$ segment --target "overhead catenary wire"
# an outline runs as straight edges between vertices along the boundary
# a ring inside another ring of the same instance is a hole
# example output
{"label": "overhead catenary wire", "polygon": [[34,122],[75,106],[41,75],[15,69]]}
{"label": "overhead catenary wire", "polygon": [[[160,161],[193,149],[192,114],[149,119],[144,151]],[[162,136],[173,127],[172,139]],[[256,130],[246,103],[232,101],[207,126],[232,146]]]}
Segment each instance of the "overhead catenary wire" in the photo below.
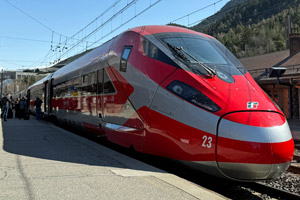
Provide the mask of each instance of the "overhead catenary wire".
{"label": "overhead catenary wire", "polygon": [[40,40],[36,39],[24,38],[17,37],[3,36],[0,35],[0,38],[2,38],[14,40],[21,40],[33,42],[37,42],[48,43],[52,41],[46,40]]}
{"label": "overhead catenary wire", "polygon": [[97,17],[93,20],[80,30],[71,36],[72,39],[74,37],[81,32],[94,23],[101,17],[103,17],[105,13],[106,14],[110,9],[114,8],[114,6],[115,6],[123,0],[118,0],[116,1],[108,8],[104,11]]}
{"label": "overhead catenary wire", "polygon": [[[229,11],[233,9],[238,7],[239,6],[247,3],[253,0],[248,0],[243,2],[242,2],[235,5],[226,9],[219,11],[213,15],[210,16],[206,18],[204,18],[200,20],[198,20],[190,24],[189,27],[191,27],[191,26],[199,23],[211,17],[216,16]],[[206,24],[209,25],[214,23],[216,22],[212,22],[210,23]]]}
{"label": "overhead catenary wire", "polygon": [[4,0],[4,1],[13,7],[21,12],[32,20],[39,24],[51,32],[53,32],[60,35],[63,35],[55,31],[48,26],[43,23],[37,19],[33,17],[29,14],[20,8],[15,5],[9,1],[8,0]]}
{"label": "overhead catenary wire", "polygon": [[[144,1],[134,0],[117,0],[106,9],[102,13],[89,23],[81,29],[74,34],[69,37],[54,30],[39,20],[35,18],[27,12],[15,5],[8,0],[4,0],[7,3],[49,31],[51,31],[51,41],[43,40],[37,40],[25,38],[15,38],[11,37],[8,39],[16,39],[32,41],[41,42],[49,42],[49,50],[46,55],[42,57],[32,64],[32,66],[38,66],[47,63],[53,64],[53,63],[68,57],[87,50],[94,45],[99,43],[103,38],[107,37],[114,32],[155,5],[162,0],[149,0],[149,7]],[[125,10],[134,5],[133,17],[127,16],[131,14]],[[119,18],[115,20],[118,16],[122,16],[120,25],[114,23],[113,26],[112,20],[118,22]],[[109,33],[107,31],[103,31],[103,29],[109,27],[106,25],[110,25]],[[96,35],[93,41],[88,41],[92,35]],[[113,9],[113,15],[107,18],[107,14],[108,16]],[[120,4],[124,7],[119,8],[116,7]],[[100,30],[102,33],[100,38],[99,36]],[[142,8],[143,6],[147,6],[147,9]],[[136,2],[143,2],[139,4]],[[7,58],[6,62],[9,60]]]}
{"label": "overhead catenary wire", "polygon": [[[113,33],[120,28],[152,7],[161,1],[162,0],[150,1],[150,2],[148,6],[144,9],[140,11],[140,7],[138,11],[137,5],[137,2],[142,2],[138,0],[130,0],[132,1],[127,0],[127,4],[118,10],[116,10],[114,5],[123,0],[117,0],[111,7],[110,5],[110,9],[114,9],[113,11],[113,15],[109,17],[105,20],[103,20],[103,14],[99,15],[96,19],[98,20],[94,20],[85,27],[86,28],[91,25],[99,22],[97,21],[101,19],[101,23],[89,32],[84,34],[80,39],[78,38],[77,42],[68,45],[68,48],[58,54],[55,55],[53,54],[49,56],[49,59],[60,60],[70,56],[73,51],[73,55],[80,53],[88,49],[89,48],[93,48],[92,46],[99,42],[106,37]],[[135,6],[134,9],[134,16],[129,19],[125,20],[124,19],[124,12],[130,8],[130,7]],[[113,20],[115,20],[115,19],[120,16],[121,16],[122,21],[120,25],[115,28],[112,25]],[[101,29],[101,37],[97,37],[93,39],[96,41],[90,42],[91,41],[86,42],[92,35],[96,35]],[[110,29],[109,33],[103,33],[103,29],[108,26],[109,25],[110,25]],[[79,35],[79,33],[83,33],[86,29],[82,29],[76,33]],[[108,9],[107,9],[103,12],[107,12]],[[76,54],[74,51],[77,50]],[[74,33],[73,38],[75,34]]]}
{"label": "overhead catenary wire", "polygon": [[[43,26],[48,29],[52,31],[51,45],[57,45],[58,41],[57,43],[53,38],[53,34],[57,34],[61,40],[62,36],[66,38],[64,42],[60,41],[59,45],[60,44],[64,43],[64,48],[61,49],[58,56],[56,55],[55,61],[62,58],[62,56],[68,55],[68,51],[69,53],[73,48],[78,47],[82,48],[86,50],[102,40],[102,39],[106,37],[136,17],[137,13],[136,8],[136,2],[139,0],[131,1],[127,0],[127,5],[133,2],[134,2],[135,8],[135,17],[131,18],[131,19],[124,22],[123,21],[123,11],[119,12],[117,12],[117,15],[121,13],[122,19],[121,25],[116,28],[111,28],[110,32],[104,35],[102,33],[102,37],[93,39],[96,41],[90,42],[86,41],[87,38],[90,37],[88,34],[83,34],[87,27],[91,26],[93,23],[97,23],[98,19],[102,18],[102,25],[103,23],[103,15],[113,8],[116,15],[115,10],[115,6],[123,0],[118,0],[113,3],[113,4],[97,17],[83,28],[79,31],[74,34],[70,37],[65,36],[53,30],[46,25],[32,17],[24,11],[21,9],[12,4],[7,0],[5,0],[6,2],[10,4],[30,18]],[[45,57],[41,58],[42,62],[45,63],[45,60],[51,60],[49,56],[53,58],[57,48],[53,48],[53,50],[51,46],[52,52],[50,51],[49,50]],[[210,6],[215,6],[215,4],[220,2],[224,0],[219,0],[203,8],[197,9],[198,10],[192,12],[187,15],[186,16],[189,16],[206,8]],[[86,35],[81,38],[79,36],[75,43],[68,45],[67,46],[68,40],[75,40],[75,36],[79,34]],[[154,3],[150,0],[150,5],[154,5],[160,1],[155,1]],[[93,33],[99,31],[97,30],[91,33],[92,36],[94,34]],[[111,18],[107,20],[111,20],[115,18]],[[83,46],[80,44],[84,42]],[[186,17],[184,16],[180,18]],[[178,20],[180,19],[175,19]]]}
{"label": "overhead catenary wire", "polygon": [[[22,68],[25,67],[29,67],[32,65],[22,65],[18,64],[19,62],[23,63],[26,62],[31,63],[36,61],[32,61],[18,60],[14,60],[0,59],[1,62],[3,62],[13,65],[18,66],[22,66]],[[47,63],[44,63],[45,66]],[[42,61],[41,63],[43,63]]]}
{"label": "overhead catenary wire", "polygon": [[[57,44],[57,42],[54,42],[54,34],[65,37],[65,40],[61,43],[64,43],[64,45],[61,51],[63,51],[69,49],[68,44],[69,41],[73,41],[73,40],[77,42],[81,40],[76,38],[77,36],[79,39],[78,35],[82,32],[88,27],[92,25],[94,23],[102,16],[109,11],[112,7],[117,5],[121,0],[117,0],[109,7],[97,17],[83,28],[74,34],[72,36],[68,37],[62,34],[52,31],[51,40],[50,50],[46,53],[46,55],[41,58],[42,62],[46,62],[44,61],[49,60],[48,63],[53,63],[53,57],[55,56],[54,54],[57,48],[52,45],[55,43]],[[40,63],[38,62],[34,63],[33,64],[33,65],[37,65]],[[54,60],[58,60],[56,57]],[[59,57],[61,57],[61,53],[60,55]],[[73,44],[69,45],[72,46]],[[60,59],[62,58],[58,58]]]}
{"label": "overhead catenary wire", "polygon": [[135,12],[135,16],[134,16],[128,20],[123,23],[123,21],[120,26],[116,27],[113,31],[112,29],[111,32],[103,36],[96,41],[90,45],[88,46],[90,47],[100,42],[101,40],[117,30],[123,26],[131,21],[135,18],[142,14],[149,9],[154,6],[162,0],[158,0],[153,3],[151,2],[150,6],[146,8],[138,13],[136,14]]}
{"label": "overhead catenary wire", "polygon": [[[29,18],[43,27],[52,33],[51,37],[51,41],[41,40],[30,39],[22,38],[16,38],[5,36],[0,36],[0,37],[10,39],[26,40],[29,41],[43,42],[47,42],[51,43],[50,47],[53,52],[54,48],[53,50],[53,44],[57,44],[58,43],[54,41],[54,34],[58,35],[60,38],[63,37],[67,38],[66,41],[69,41],[67,40],[71,38],[67,36],[54,30],[48,26],[44,23],[32,16],[28,13],[14,4],[7,0],[4,0],[5,2],[17,10],[25,15]],[[76,41],[76,39],[71,37],[73,39]],[[48,55],[49,55],[49,53],[45,54]],[[120,1],[122,0],[118,0],[116,1]]]}
{"label": "overhead catenary wire", "polygon": [[[66,51],[68,52],[63,53],[62,56],[66,55],[69,52],[76,47],[81,43],[84,41],[100,29],[102,28],[117,16],[125,10],[130,7],[137,1],[139,0],[132,0],[130,3],[126,3],[128,4],[124,7],[111,17],[99,26],[96,28],[91,32],[80,40],[75,44]],[[92,21],[95,22],[95,20]]]}
{"label": "overhead catenary wire", "polygon": [[[223,10],[221,10],[210,16],[206,18],[201,19],[191,23],[190,22],[188,18],[188,23],[187,27],[191,27],[191,26],[199,23],[203,21],[208,18],[218,15],[222,14],[223,13],[233,9],[243,4],[245,4],[253,0],[246,0],[246,1],[239,3],[233,6]],[[210,7],[214,6],[214,11],[215,9],[215,5],[219,3],[224,0],[220,0],[213,3],[201,8],[194,11],[176,19],[168,23],[170,24],[175,23],[175,22],[190,16],[201,11]],[[212,24],[216,22],[212,22],[208,24]]]}
{"label": "overhead catenary wire", "polygon": [[[51,32],[52,32],[52,39],[54,34],[68,38],[72,38],[72,36],[70,37],[67,36],[54,30],[45,24],[43,23],[39,20],[33,17],[29,14],[9,1],[7,0],[3,0],[13,7],[28,17],[32,20],[39,24],[43,27]],[[122,0],[117,0],[120,1]],[[74,37],[73,39],[75,39]]]}
{"label": "overhead catenary wire", "polygon": [[168,23],[170,23],[170,24],[180,20],[187,17],[190,18],[188,17],[203,10],[212,6],[216,6],[214,5],[221,2],[224,0],[219,0],[215,2],[206,6],[196,10],[183,16],[176,19]]}
{"label": "overhead catenary wire", "polygon": [[35,62],[37,61],[23,60],[13,60],[1,59],[0,57],[0,61],[11,62]]}

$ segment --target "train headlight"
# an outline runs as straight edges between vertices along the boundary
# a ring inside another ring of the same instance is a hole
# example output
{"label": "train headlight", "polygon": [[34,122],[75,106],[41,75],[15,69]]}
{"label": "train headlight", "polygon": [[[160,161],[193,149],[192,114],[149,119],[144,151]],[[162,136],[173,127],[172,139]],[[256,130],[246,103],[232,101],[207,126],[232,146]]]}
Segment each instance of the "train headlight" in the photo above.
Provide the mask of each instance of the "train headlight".
{"label": "train headlight", "polygon": [[221,71],[220,69],[218,70],[217,71],[217,77],[224,81],[228,83],[234,83],[234,80],[232,76],[228,73],[224,71]]}
{"label": "train headlight", "polygon": [[221,108],[205,95],[196,89],[189,85],[180,81],[176,80],[169,84],[166,88],[171,92],[198,107],[202,108],[211,112],[216,112],[220,110]]}
{"label": "train headlight", "polygon": [[172,91],[176,93],[177,95],[181,95],[183,91],[183,88],[179,85],[174,85],[172,89]]}

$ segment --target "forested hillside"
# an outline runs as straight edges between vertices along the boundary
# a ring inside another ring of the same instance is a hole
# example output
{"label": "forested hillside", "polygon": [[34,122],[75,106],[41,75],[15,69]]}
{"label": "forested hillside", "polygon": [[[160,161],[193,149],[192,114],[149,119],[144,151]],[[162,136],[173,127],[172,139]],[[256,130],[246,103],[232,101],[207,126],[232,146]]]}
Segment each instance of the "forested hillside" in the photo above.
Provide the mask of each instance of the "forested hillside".
{"label": "forested hillside", "polygon": [[299,27],[300,23],[300,0],[232,0],[220,10],[220,12],[197,25],[190,28],[196,31],[203,32],[214,36],[229,48],[237,57],[252,56],[286,49],[286,20],[288,15],[291,17],[292,27]]}

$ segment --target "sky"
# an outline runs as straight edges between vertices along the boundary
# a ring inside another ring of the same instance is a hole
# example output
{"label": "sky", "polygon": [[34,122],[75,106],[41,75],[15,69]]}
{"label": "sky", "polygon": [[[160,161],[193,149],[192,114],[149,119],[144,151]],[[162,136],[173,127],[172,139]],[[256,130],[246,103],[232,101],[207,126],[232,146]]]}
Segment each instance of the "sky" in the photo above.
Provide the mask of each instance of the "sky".
{"label": "sky", "polygon": [[[74,55],[83,51],[100,45],[113,37],[130,28],[146,25],[165,25],[171,22],[187,26],[196,25],[199,20],[202,20],[220,10],[230,0],[139,0],[134,4],[129,4],[134,0],[53,0],[49,1],[41,0],[0,0],[0,69],[9,70],[20,70],[36,68],[48,67],[59,60]],[[174,20],[182,17],[182,19],[175,21]]]}

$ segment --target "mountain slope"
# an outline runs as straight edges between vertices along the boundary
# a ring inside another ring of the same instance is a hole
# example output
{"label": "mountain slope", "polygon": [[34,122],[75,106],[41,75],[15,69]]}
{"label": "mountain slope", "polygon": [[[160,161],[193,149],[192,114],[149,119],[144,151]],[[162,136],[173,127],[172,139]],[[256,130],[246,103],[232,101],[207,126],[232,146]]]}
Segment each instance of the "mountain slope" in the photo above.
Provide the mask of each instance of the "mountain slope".
{"label": "mountain slope", "polygon": [[232,0],[225,5],[216,15],[210,17],[199,24],[190,28],[193,30],[206,33],[214,36],[224,44],[238,57],[257,55],[286,49],[286,19],[288,15],[291,16],[292,26],[295,27],[300,25],[300,0],[287,0],[283,1],[273,0]]}
{"label": "mountain slope", "polygon": [[195,30],[198,29],[198,31],[203,31],[207,25],[209,25],[218,21],[219,20],[220,20],[233,8],[238,5],[242,4],[249,0],[230,0],[226,5],[222,7],[220,11],[204,20],[201,23],[191,28]]}

